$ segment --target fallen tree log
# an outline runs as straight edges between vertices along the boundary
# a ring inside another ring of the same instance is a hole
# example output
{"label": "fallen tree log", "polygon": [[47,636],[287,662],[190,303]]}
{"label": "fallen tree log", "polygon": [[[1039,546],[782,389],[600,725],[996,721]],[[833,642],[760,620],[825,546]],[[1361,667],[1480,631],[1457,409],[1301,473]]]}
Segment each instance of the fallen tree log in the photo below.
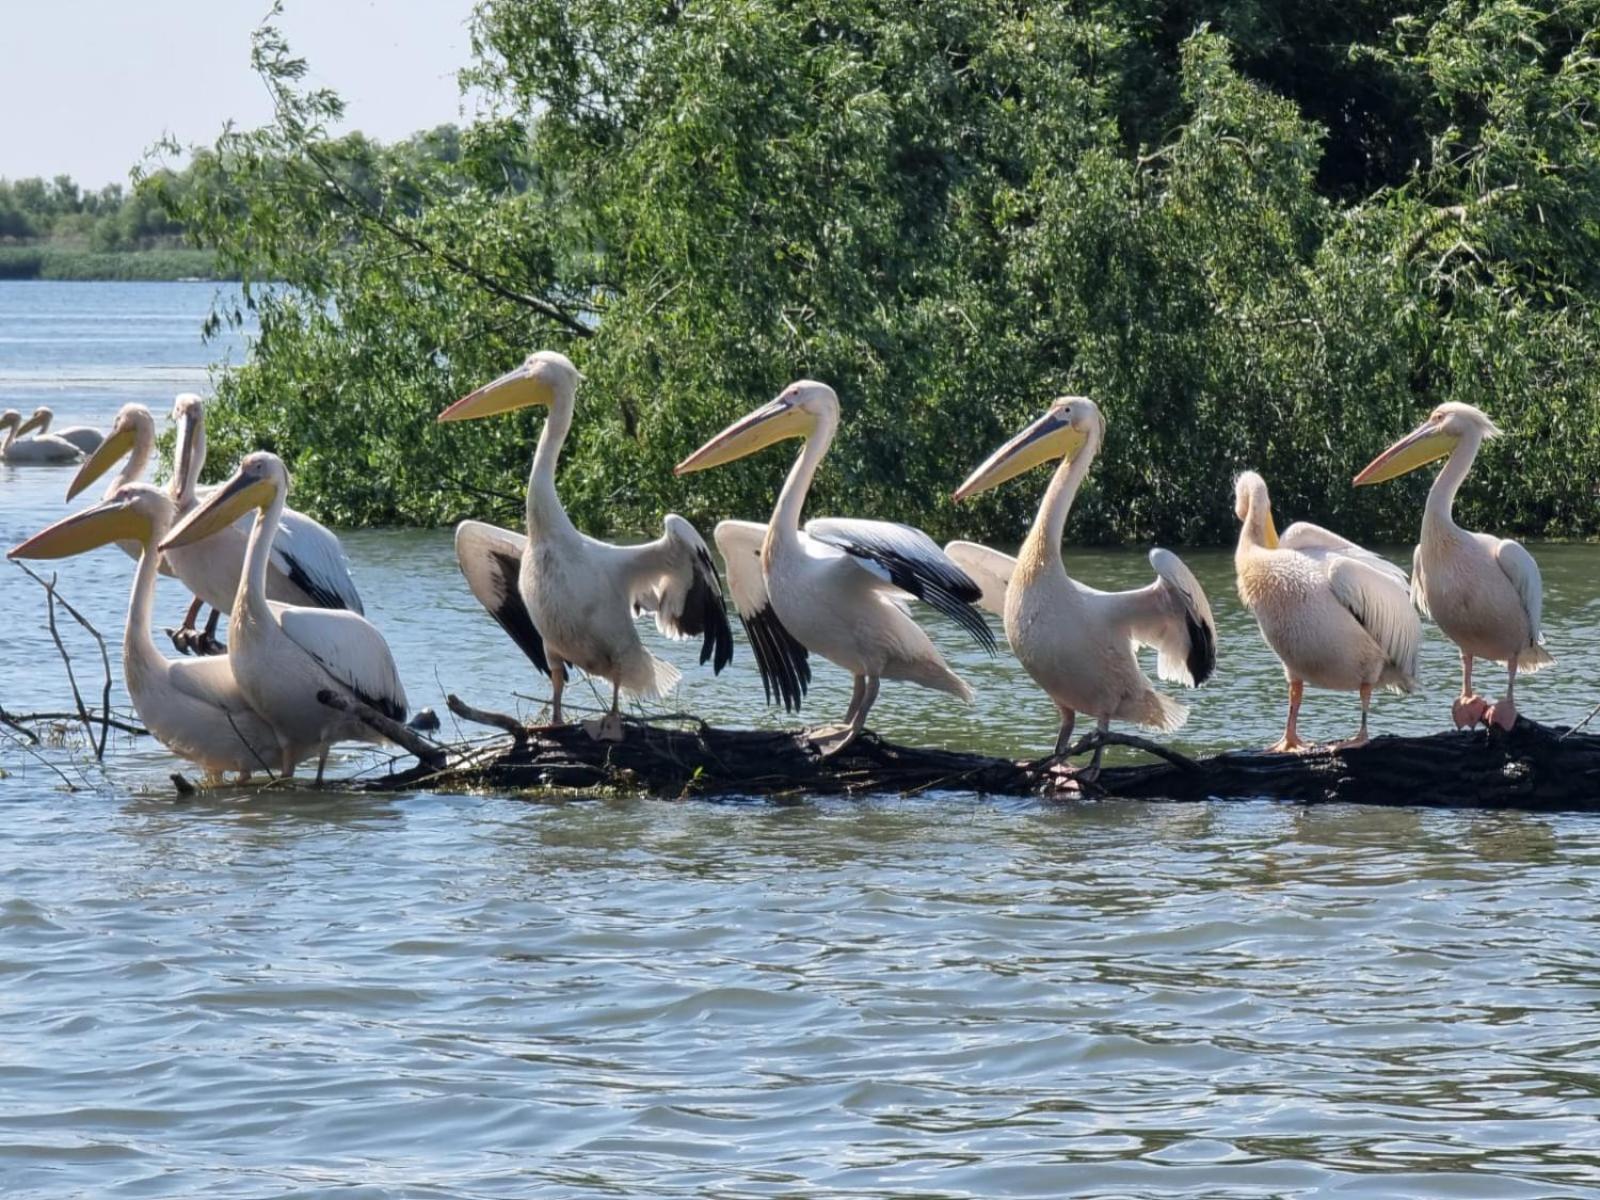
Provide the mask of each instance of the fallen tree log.
{"label": "fallen tree log", "polygon": [[[790,797],[955,791],[1012,796],[1133,798],[1176,801],[1263,798],[1309,803],[1344,802],[1388,805],[1600,811],[1600,736],[1520,721],[1513,730],[1443,733],[1422,737],[1381,736],[1363,747],[1290,754],[1240,750],[1192,760],[1176,755],[1156,764],[1107,766],[1091,783],[1062,758],[1021,761],[975,753],[897,745],[868,732],[835,756],[823,758],[803,734],[785,731],[722,730],[703,725],[629,720],[622,742],[595,741],[578,725],[527,727],[502,714],[488,713],[450,697],[452,712],[510,733],[510,740],[451,753],[443,766],[427,764],[360,784],[365,789],[385,791],[425,789],[446,791],[619,790],[673,797],[716,796]],[[1112,734],[1106,744],[1140,744]]]}

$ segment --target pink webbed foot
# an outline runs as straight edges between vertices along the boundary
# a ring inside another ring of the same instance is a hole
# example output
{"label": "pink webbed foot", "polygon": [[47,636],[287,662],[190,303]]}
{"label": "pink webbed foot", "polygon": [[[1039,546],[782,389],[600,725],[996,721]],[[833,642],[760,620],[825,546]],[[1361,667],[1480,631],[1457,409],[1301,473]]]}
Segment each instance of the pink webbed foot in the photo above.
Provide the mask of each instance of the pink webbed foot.
{"label": "pink webbed foot", "polygon": [[1509,696],[1488,707],[1485,717],[1488,724],[1509,731],[1515,725],[1518,715],[1514,700]]}
{"label": "pink webbed foot", "polygon": [[1490,709],[1490,705],[1479,695],[1459,697],[1452,705],[1452,718],[1457,729],[1471,729],[1483,722]]}
{"label": "pink webbed foot", "polygon": [[1297,753],[1309,749],[1310,745],[1296,735],[1287,734],[1277,742],[1267,748],[1266,753]]}

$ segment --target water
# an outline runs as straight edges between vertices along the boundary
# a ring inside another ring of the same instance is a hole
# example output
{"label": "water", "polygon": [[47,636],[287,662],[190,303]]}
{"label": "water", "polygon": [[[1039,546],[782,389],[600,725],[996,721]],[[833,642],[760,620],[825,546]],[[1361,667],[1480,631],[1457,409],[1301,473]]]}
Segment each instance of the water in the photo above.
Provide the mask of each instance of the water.
{"label": "water", "polygon": [[[1600,1126],[1592,1077],[1600,1041],[1595,824],[1584,818],[1276,805],[1047,804],[959,795],[795,805],[231,792],[178,803],[165,777],[178,765],[146,740],[115,739],[102,770],[68,744],[41,751],[80,791],[3,738],[0,745],[0,1192],[7,1196],[1206,1196],[1600,1196]],[[240,348],[196,340],[213,285],[0,283],[0,407],[51,403],[63,423],[103,423],[130,397],[164,412],[174,391],[206,387],[205,362]],[[455,575],[447,533],[365,531],[345,537],[370,613],[392,642],[414,703],[438,704],[447,690],[502,708],[539,691]],[[974,710],[888,684],[874,722],[887,735],[1033,754],[1054,738],[1048,706],[1004,659],[993,663],[935,631],[982,697]],[[1216,685],[1197,694],[1184,743],[1198,749],[1269,742],[1280,730],[1283,682],[1231,597],[1226,553],[1186,553],[1219,610],[1222,662]],[[1592,548],[1536,546],[1547,585],[1547,634],[1561,666],[1518,687],[1525,711],[1552,721],[1581,717],[1600,662]],[[9,710],[63,707],[68,695],[37,587],[9,564],[0,569],[0,700]],[[68,471],[0,467],[0,541],[7,546],[58,516]],[[120,628],[131,564],[110,550],[59,565],[63,591],[111,635]],[[1419,733],[1439,726],[1455,684],[1451,654],[1430,631],[1423,696],[1378,701],[1375,728]],[[743,643],[734,670],[715,681],[692,668],[681,701],[725,723],[769,720]],[[1148,579],[1141,554],[1079,554],[1083,577],[1110,586]],[[1310,695],[1305,730],[1334,737],[1354,727],[1350,698]],[[822,666],[813,713],[842,711],[848,688]],[[92,643],[67,629],[81,672],[99,692]],[[342,774],[382,768],[383,757],[356,751],[336,763]],[[164,582],[158,611],[175,623],[184,597]],[[690,669],[691,648],[663,651]]]}

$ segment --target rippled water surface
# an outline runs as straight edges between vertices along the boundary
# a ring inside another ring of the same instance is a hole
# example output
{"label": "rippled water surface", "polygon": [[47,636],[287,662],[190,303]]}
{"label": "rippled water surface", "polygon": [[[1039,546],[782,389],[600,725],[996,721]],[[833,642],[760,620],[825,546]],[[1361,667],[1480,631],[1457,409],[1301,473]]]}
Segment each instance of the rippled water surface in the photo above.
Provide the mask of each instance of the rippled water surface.
{"label": "rippled water surface", "polygon": [[[1270,804],[1043,804],[964,795],[794,804],[227,792],[179,802],[166,778],[178,765],[146,740],[114,739],[104,769],[87,765],[69,738],[32,754],[0,736],[0,1196],[443,1196],[1600,1196],[1600,966],[1595,887],[1600,840],[1590,819]],[[52,403],[63,423],[103,423],[129,397],[165,412],[174,391],[205,388],[204,363],[239,348],[197,341],[211,285],[0,284],[0,408]],[[448,689],[500,707],[541,693],[454,575],[447,533],[367,531],[345,537],[369,611],[392,641],[414,703],[438,705]],[[972,711],[889,684],[874,721],[889,736],[1034,754],[1054,736],[1047,706],[1004,659],[991,663],[935,631],[982,696]],[[1281,721],[1282,679],[1231,596],[1226,553],[1187,553],[1218,608],[1223,659],[1218,685],[1195,695],[1186,743],[1199,749],[1272,740]],[[1599,662],[1596,551],[1539,545],[1558,669],[1518,687],[1525,710],[1550,721],[1581,718]],[[36,585],[8,564],[0,572],[0,703],[13,712],[66,707],[69,695]],[[68,472],[0,467],[0,540],[7,546],[58,516]],[[59,565],[63,592],[109,634],[119,632],[131,564],[108,551]],[[1452,693],[1452,656],[1430,630],[1423,695],[1378,701],[1377,729],[1420,732],[1437,726]],[[767,720],[743,644],[734,670],[713,682],[691,669],[682,701],[725,723]],[[1149,578],[1141,554],[1078,554],[1082,577],[1111,586]],[[1304,726],[1321,737],[1348,733],[1356,715],[1348,697],[1312,695]],[[814,711],[842,710],[848,688],[822,667]],[[100,688],[93,643],[65,629],[83,681]],[[164,581],[159,612],[175,623],[184,597]],[[383,769],[381,756],[349,754],[339,773]]]}

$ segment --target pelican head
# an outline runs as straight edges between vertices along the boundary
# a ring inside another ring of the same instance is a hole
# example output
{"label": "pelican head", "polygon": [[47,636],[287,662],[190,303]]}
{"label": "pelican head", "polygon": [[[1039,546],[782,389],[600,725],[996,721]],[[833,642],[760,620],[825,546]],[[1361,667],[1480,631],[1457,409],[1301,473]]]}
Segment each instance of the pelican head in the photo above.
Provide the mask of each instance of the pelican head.
{"label": "pelican head", "polygon": [[518,366],[453,403],[438,416],[437,421],[446,422],[492,416],[534,405],[553,407],[560,395],[571,397],[583,376],[566,356],[558,352],[545,350],[532,353]]}
{"label": "pelican head", "polygon": [[1499,436],[1501,432],[1488,416],[1474,406],[1458,402],[1448,402],[1437,407],[1417,428],[1384,451],[1353,479],[1357,486],[1390,480],[1450,454],[1461,441],[1471,438],[1478,441]]}
{"label": "pelican head", "polygon": [[1272,518],[1270,497],[1268,488],[1262,476],[1256,472],[1247,470],[1235,477],[1235,512],[1238,519],[1247,525],[1255,518],[1259,518],[1261,524],[1258,530],[1259,542],[1268,549],[1276,549],[1278,545],[1278,535]]}
{"label": "pelican head", "polygon": [[19,424],[16,436],[20,438],[36,430],[46,430],[53,417],[53,411],[45,406],[38,406],[30,416]]}
{"label": "pelican head", "polygon": [[8,551],[7,558],[53,559],[73,556],[114,542],[131,541],[146,544],[165,532],[171,517],[171,501],[160,490],[143,483],[128,483],[120,487],[102,502],[62,519]]}
{"label": "pelican head", "polygon": [[837,420],[839,405],[837,394],[828,384],[802,379],[787,386],[777,398],[744,416],[707,442],[675,467],[674,474],[680,475],[725,464],[737,460],[784,439],[810,437],[822,420]]}
{"label": "pelican head", "polygon": [[288,476],[284,463],[274,454],[260,450],[245,457],[232,477],[216,489],[205,501],[195,508],[162,539],[159,549],[166,550],[189,545],[217,533],[251,510],[265,509],[288,490]]}
{"label": "pelican head", "polygon": [[72,500],[123,458],[132,453],[141,440],[148,446],[154,444],[155,434],[154,419],[148,408],[141,404],[129,403],[120,409],[105,437],[97,448],[82,464],[70,484],[66,494],[66,500]]}
{"label": "pelican head", "polygon": [[1075,459],[1088,447],[1095,451],[1104,439],[1105,419],[1095,402],[1087,397],[1063,396],[1054,401],[1044,414],[1015,436],[982,463],[954,493],[954,500],[963,500],[992,488],[1046,462]]}

